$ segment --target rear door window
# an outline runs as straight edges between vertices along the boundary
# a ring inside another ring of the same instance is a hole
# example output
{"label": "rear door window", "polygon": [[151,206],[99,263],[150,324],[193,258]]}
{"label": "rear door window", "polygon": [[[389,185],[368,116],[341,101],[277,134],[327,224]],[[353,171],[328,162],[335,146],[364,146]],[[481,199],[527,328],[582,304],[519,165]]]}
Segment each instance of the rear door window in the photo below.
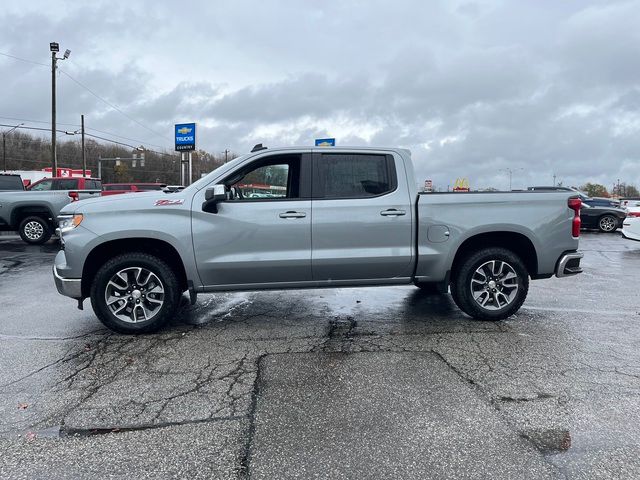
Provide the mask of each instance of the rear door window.
{"label": "rear door window", "polygon": [[313,198],[320,199],[342,199],[375,197],[394,191],[397,186],[393,157],[389,155],[377,154],[356,154],[322,153],[314,156],[313,185]]}
{"label": "rear door window", "polygon": [[0,190],[23,190],[23,184],[20,176],[12,175],[0,175]]}
{"label": "rear door window", "polygon": [[78,179],[67,178],[65,179],[59,179],[55,180],[54,186],[55,186],[54,190],[78,190]]}

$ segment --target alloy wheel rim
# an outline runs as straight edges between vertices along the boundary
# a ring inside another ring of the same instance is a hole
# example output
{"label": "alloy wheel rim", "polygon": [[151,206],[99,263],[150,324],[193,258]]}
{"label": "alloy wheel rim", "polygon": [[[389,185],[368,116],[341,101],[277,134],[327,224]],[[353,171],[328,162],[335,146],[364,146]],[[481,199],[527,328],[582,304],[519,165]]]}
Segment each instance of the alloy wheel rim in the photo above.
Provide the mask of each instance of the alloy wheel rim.
{"label": "alloy wheel rim", "polygon": [[477,304],[484,309],[489,310],[500,310],[511,304],[515,300],[519,287],[518,277],[513,267],[506,262],[499,260],[491,260],[484,263],[477,268],[471,277],[470,286],[472,295]]}
{"label": "alloy wheel rim", "polygon": [[603,230],[608,231],[612,231],[615,227],[615,222],[613,218],[609,217],[603,217],[600,221],[600,225]]}
{"label": "alloy wheel rim", "polygon": [[137,323],[150,320],[158,314],[164,304],[165,295],[163,284],[157,275],[148,269],[140,267],[127,267],[114,274],[106,285],[105,292],[105,298],[106,306],[115,317],[127,323]]}
{"label": "alloy wheel rim", "polygon": [[26,223],[24,227],[24,233],[26,237],[30,240],[38,240],[43,236],[44,232],[44,228],[41,223],[35,221],[31,221]]}

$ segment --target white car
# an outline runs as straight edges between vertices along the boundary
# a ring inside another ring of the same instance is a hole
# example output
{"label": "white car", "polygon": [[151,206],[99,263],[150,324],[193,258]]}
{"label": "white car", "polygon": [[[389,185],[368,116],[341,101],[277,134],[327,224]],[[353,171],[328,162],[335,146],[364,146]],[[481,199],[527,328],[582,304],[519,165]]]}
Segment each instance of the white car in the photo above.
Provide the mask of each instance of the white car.
{"label": "white car", "polygon": [[624,238],[632,240],[640,241],[640,211],[637,216],[628,216],[623,222],[622,234]]}

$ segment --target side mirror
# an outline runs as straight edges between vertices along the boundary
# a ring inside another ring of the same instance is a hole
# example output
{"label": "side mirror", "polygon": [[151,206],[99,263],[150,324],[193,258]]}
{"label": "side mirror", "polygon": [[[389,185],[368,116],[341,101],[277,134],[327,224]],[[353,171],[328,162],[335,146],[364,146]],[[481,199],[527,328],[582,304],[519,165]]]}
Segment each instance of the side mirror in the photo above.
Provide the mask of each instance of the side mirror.
{"label": "side mirror", "polygon": [[217,184],[212,187],[206,189],[205,194],[205,201],[202,206],[203,211],[214,213],[218,213],[217,204],[219,202],[226,200],[227,198],[225,185],[221,184]]}

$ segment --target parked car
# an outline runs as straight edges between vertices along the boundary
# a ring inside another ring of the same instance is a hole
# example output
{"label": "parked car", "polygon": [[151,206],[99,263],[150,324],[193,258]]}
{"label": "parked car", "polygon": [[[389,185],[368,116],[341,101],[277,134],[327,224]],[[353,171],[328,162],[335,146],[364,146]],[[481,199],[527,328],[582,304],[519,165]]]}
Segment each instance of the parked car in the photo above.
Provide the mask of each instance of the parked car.
{"label": "parked car", "polygon": [[[408,149],[355,148],[288,148],[271,150],[262,147],[223,165],[175,195],[153,192],[117,196],[109,201],[87,200],[66,206],[59,217],[62,248],[55,258],[53,273],[58,292],[82,302],[89,297],[96,316],[109,328],[126,333],[157,331],[175,316],[183,291],[189,291],[193,303],[199,292],[414,284],[428,291],[451,292],[453,300],[466,314],[481,320],[501,320],[517,312],[526,298],[530,280],[580,274],[580,199],[572,192],[418,193]],[[248,198],[242,190],[245,176],[283,190],[281,198]]]}
{"label": "parked car", "polygon": [[582,198],[582,201],[592,206],[600,206],[617,208],[621,208],[621,203],[619,200],[610,198],[602,197],[588,197],[586,198]]}
{"label": "parked car", "polygon": [[557,191],[572,192],[579,195],[582,198],[589,198],[588,194],[573,187],[559,186],[529,186],[526,191]]}
{"label": "parked car", "polygon": [[24,185],[21,176],[16,174],[10,174],[0,173],[0,191],[24,191]]}
{"label": "parked car", "polygon": [[166,193],[172,193],[184,190],[185,186],[179,185],[168,185],[162,190]]}
{"label": "parked car", "polygon": [[640,241],[640,212],[637,216],[627,217],[623,223],[622,234],[624,238],[637,241]]}
{"label": "parked car", "polygon": [[165,189],[167,184],[157,183],[119,183],[117,184],[104,184],[103,187],[102,196],[114,195],[126,193],[149,191],[159,191]]}
{"label": "parked car", "polygon": [[[84,178],[46,178],[35,183],[26,191],[0,192],[0,230],[18,231],[23,241],[32,244],[38,244],[45,243],[52,235],[57,223],[56,219],[61,209],[69,203],[100,195],[99,180]],[[97,189],[86,189],[92,186],[97,186]]]}
{"label": "parked car", "polygon": [[54,177],[52,178],[45,178],[33,183],[27,187],[27,190],[32,191],[48,191],[52,190],[73,191],[80,191],[85,190],[90,191],[101,190],[102,186],[101,180],[96,178],[82,177]]}
{"label": "parked car", "polygon": [[621,207],[625,208],[632,207],[640,207],[640,198],[638,197],[622,197],[624,198],[620,198],[621,206]]}
{"label": "parked car", "polygon": [[582,207],[580,211],[580,215],[583,228],[592,229],[598,229],[603,232],[613,232],[618,228],[622,227],[622,224],[627,215],[627,213],[625,209],[603,204],[607,203],[596,199],[582,199]]}

